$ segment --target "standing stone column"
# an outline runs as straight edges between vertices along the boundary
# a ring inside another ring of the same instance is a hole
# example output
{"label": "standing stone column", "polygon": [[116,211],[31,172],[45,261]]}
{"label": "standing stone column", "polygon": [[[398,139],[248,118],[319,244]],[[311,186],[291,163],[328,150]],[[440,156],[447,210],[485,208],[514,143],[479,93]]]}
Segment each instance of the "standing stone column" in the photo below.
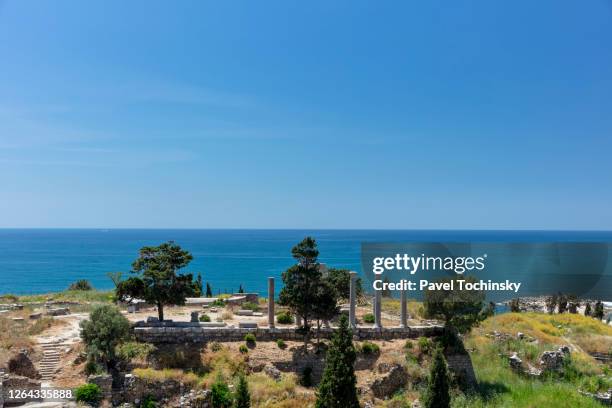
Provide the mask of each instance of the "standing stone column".
{"label": "standing stone column", "polygon": [[405,290],[401,290],[400,307],[400,327],[402,328],[406,328],[407,326],[407,305],[406,292]]}
{"label": "standing stone column", "polygon": [[275,327],[274,304],[274,278],[269,276],[268,281],[268,318],[269,328],[273,328]]}
{"label": "standing stone column", "polygon": [[374,315],[375,319],[374,328],[382,328],[381,309],[381,304],[382,292],[379,290],[375,290],[374,307]]}
{"label": "standing stone column", "polygon": [[349,323],[352,328],[356,328],[356,286],[357,272],[352,271],[349,272],[350,278],[350,294],[349,299],[350,303],[349,310]]}

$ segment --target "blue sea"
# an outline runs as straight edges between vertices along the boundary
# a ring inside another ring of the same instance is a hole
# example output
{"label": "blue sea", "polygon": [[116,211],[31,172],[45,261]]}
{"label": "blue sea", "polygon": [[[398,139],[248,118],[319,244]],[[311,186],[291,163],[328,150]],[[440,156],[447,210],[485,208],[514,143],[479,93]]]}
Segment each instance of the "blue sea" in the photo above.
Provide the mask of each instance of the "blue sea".
{"label": "blue sea", "polygon": [[214,292],[235,292],[241,284],[246,291],[266,293],[266,277],[277,277],[294,262],[290,253],[291,247],[308,235],[315,237],[319,245],[320,261],[331,267],[340,267],[360,271],[360,251],[362,242],[527,242],[561,241],[566,242],[612,241],[612,232],[564,231],[486,231],[400,230],[252,230],[92,229],[0,229],[0,293],[31,294],[64,290],[77,279],[88,279],[97,289],[109,289],[114,286],[107,276],[108,272],[123,271],[127,277],[133,260],[137,257],[139,248],[172,240],[191,252],[195,258],[185,271],[202,275],[204,281],[210,282]]}

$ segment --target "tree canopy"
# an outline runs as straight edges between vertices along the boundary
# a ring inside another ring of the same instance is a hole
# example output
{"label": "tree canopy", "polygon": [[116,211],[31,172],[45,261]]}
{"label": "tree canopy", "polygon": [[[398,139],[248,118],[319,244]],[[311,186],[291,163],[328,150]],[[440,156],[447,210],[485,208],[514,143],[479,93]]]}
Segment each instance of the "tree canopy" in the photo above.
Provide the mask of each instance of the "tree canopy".
{"label": "tree canopy", "polygon": [[[424,303],[425,313],[428,317],[444,320],[446,326],[459,332],[464,333],[468,331],[486,317],[486,313],[483,310],[485,295],[484,291],[464,290],[459,290],[459,284],[455,282],[453,290],[426,290],[424,293]],[[443,278],[437,282],[449,282],[460,279],[469,282],[476,282],[475,277],[465,276],[458,278]]]}
{"label": "tree canopy", "polygon": [[141,298],[148,302],[157,306],[159,319],[164,320],[164,305],[184,305],[186,297],[195,296],[197,283],[193,283],[193,274],[176,274],[182,268],[188,265],[193,258],[189,252],[184,250],[178,245],[171,241],[157,246],[149,246],[141,248],[139,256],[133,263],[131,272],[138,275],[120,283],[117,287],[117,296],[120,300],[124,300],[128,297],[135,298]]}
{"label": "tree canopy", "polygon": [[128,321],[120,312],[116,307],[109,305],[102,305],[94,308],[90,314],[90,319],[80,322],[81,332],[81,336],[86,346],[88,353],[97,360],[104,363],[108,369],[116,362],[115,348],[129,337],[129,330],[130,326]]}
{"label": "tree canopy", "polygon": [[[328,274],[327,279],[333,287],[337,290],[339,298],[344,299],[349,299],[350,295],[350,272],[348,269],[328,268]],[[363,294],[362,281],[359,277],[356,280],[356,294],[358,298]]]}

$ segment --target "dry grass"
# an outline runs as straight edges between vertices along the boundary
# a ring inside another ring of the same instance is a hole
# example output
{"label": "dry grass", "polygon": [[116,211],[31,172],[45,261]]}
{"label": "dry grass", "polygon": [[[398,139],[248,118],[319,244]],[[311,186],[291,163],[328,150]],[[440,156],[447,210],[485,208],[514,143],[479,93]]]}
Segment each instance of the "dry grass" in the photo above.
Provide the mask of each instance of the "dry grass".
{"label": "dry grass", "polygon": [[137,368],[133,370],[134,374],[139,377],[151,382],[162,382],[168,380],[173,380],[181,382],[187,386],[193,387],[197,385],[200,379],[196,374],[189,372],[185,372],[178,369],[169,369],[157,370],[149,368]]}
{"label": "dry grass", "polygon": [[245,373],[247,369],[246,357],[238,352],[227,347],[223,347],[219,350],[214,352],[208,352],[203,355],[202,363],[206,367],[207,373],[201,381],[201,386],[204,387],[209,388],[219,375],[228,381],[239,373]]}
{"label": "dry grass", "polygon": [[276,381],[262,373],[256,373],[249,376],[248,379],[252,405],[255,407],[283,407],[290,408],[297,407],[304,408],[313,404],[315,400],[314,392],[297,386],[297,380],[295,375],[284,373],[281,377],[280,381]]}
{"label": "dry grass", "polygon": [[581,347],[585,351],[589,353],[603,353],[612,354],[612,337],[608,335],[587,335],[579,334],[575,336],[575,343]]}

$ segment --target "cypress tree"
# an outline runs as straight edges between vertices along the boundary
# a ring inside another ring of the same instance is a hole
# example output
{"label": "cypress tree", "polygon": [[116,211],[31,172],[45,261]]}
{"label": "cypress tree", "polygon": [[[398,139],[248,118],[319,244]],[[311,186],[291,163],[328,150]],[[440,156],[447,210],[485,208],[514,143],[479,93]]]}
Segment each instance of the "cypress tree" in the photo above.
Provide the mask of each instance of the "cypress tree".
{"label": "cypress tree", "polygon": [[435,352],[429,375],[427,391],[424,400],[424,408],[446,408],[450,407],[450,380],[445,359],[443,355],[442,351],[439,347]]}
{"label": "cypress tree", "polygon": [[318,389],[317,395],[316,408],[358,408],[359,404],[356,387],[356,377],[354,371],[354,363],[356,359],[356,352],[352,342],[352,332],[348,324],[348,318],[344,315],[341,316],[339,328],[333,336],[326,357],[326,364],[321,382]]}
{"label": "cypress tree", "polygon": [[243,374],[240,374],[235,394],[234,403],[235,408],[250,408],[250,393],[249,393],[247,380]]}
{"label": "cypress tree", "polygon": [[231,408],[232,404],[232,397],[228,386],[225,382],[220,373],[216,380],[213,384],[211,388],[211,402],[213,408]]}
{"label": "cypress tree", "polygon": [[603,304],[601,301],[597,301],[594,308],[593,317],[599,320],[602,320],[604,316],[604,309]]}
{"label": "cypress tree", "polygon": [[207,282],[206,285],[206,297],[210,298],[213,297],[212,290],[212,289],[209,282]]}
{"label": "cypress tree", "polygon": [[592,312],[592,308],[591,303],[586,303],[584,314],[586,316],[591,316]]}

